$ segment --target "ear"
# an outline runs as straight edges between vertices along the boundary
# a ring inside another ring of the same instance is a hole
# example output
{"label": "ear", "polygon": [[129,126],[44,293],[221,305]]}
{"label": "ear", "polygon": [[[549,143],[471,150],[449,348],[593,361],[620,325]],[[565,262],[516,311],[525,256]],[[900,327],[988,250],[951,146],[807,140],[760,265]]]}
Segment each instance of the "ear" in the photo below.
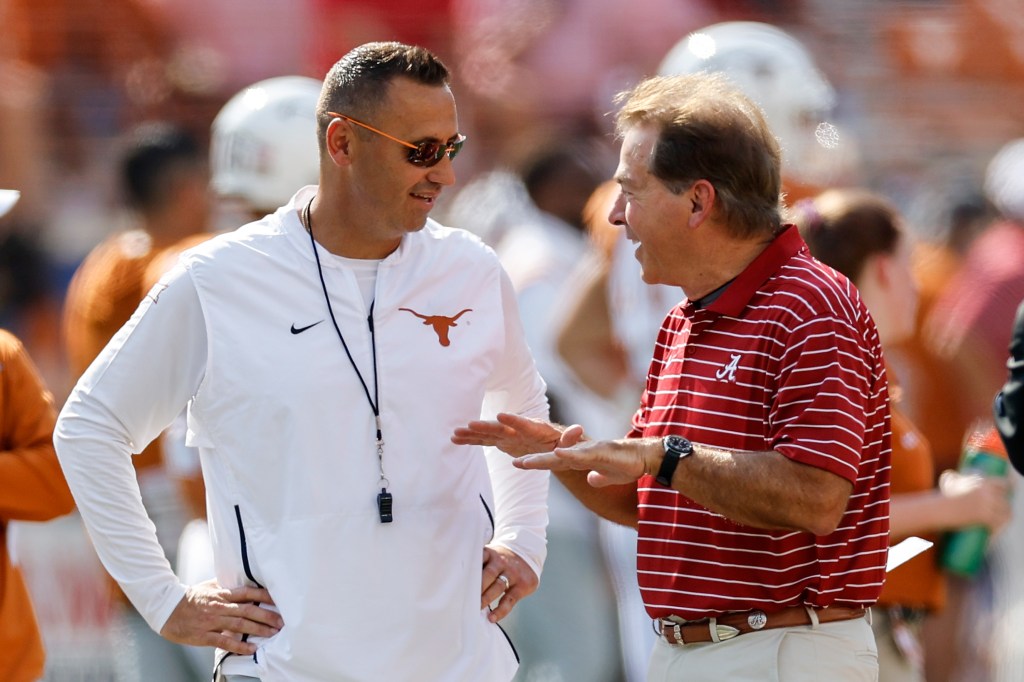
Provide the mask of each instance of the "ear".
{"label": "ear", "polygon": [[351,164],[351,145],[354,133],[350,124],[342,119],[336,118],[329,125],[326,132],[326,147],[328,155],[337,166],[345,166]]}
{"label": "ear", "polygon": [[862,266],[860,276],[857,278],[862,282],[871,281],[877,287],[883,289],[887,289],[892,286],[893,278],[892,271],[893,265],[891,254],[880,252],[871,255],[866,258]]}
{"label": "ear", "polygon": [[697,227],[710,217],[716,201],[716,190],[710,182],[704,179],[696,181],[683,198],[690,203],[691,212],[689,222],[691,227]]}

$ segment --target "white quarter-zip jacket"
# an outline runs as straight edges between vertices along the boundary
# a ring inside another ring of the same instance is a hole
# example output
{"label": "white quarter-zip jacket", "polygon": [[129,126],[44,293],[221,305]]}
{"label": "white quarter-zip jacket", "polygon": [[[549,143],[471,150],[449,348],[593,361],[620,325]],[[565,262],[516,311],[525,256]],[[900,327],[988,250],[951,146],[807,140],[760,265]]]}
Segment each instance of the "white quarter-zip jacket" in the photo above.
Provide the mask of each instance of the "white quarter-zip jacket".
{"label": "white quarter-zip jacket", "polygon": [[[335,320],[370,395],[379,404],[384,453],[378,457],[374,412],[329,315],[310,240],[297,215],[317,190],[307,186],[274,214],[194,248],[151,292],[78,383],[62,411],[54,436],[58,455],[101,560],[151,626],[159,631],[185,591],[163,556],[141,502],[130,460],[188,405],[188,443],[200,449],[218,582],[225,586],[260,585],[268,589],[286,625],[275,637],[251,639],[260,647],[254,656],[227,656],[223,671],[257,676],[265,682],[377,682],[385,680],[508,681],[514,674],[518,660],[511,644],[480,608],[482,546],[494,542],[514,550],[539,574],[545,557],[547,474],[517,470],[504,454],[450,443],[453,428],[500,410],[546,418],[545,388],[526,347],[511,285],[493,253],[473,235],[429,221],[379,264],[372,321],[353,274],[337,257],[317,246]],[[393,523],[380,522],[376,496],[385,485],[393,496]]]}

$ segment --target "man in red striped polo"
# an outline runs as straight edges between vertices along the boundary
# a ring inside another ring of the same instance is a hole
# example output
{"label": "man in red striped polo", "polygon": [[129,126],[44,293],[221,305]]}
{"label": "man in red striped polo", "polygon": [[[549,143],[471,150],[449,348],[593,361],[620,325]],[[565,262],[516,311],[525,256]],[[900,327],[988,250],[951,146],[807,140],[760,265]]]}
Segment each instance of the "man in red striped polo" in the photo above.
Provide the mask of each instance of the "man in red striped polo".
{"label": "man in red striped polo", "polygon": [[669,313],[658,336],[647,384],[629,436],[619,441],[587,441],[580,426],[566,428],[502,414],[497,422],[472,422],[452,436],[456,443],[493,444],[514,455],[520,468],[550,469],[587,507],[609,519],[638,527],[638,574],[646,609],[661,633],[651,659],[648,681],[772,679],[805,680],[877,680],[877,652],[865,611],[876,601],[883,583],[888,541],[890,434],[887,383],[876,329],[855,288],[842,276],[812,258],[795,227],[782,223],[779,146],[758,108],[718,76],[698,75],[650,78],[625,95],[617,121],[622,147],[616,176],[621,192],[609,219],[624,226],[637,248],[645,282],[680,286],[686,298]]}

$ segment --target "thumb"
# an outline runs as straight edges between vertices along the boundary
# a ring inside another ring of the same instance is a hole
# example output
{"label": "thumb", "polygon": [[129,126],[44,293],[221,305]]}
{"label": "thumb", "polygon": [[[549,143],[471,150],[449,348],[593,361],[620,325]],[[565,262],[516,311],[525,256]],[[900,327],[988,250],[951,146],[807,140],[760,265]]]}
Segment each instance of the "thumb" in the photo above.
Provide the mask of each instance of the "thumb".
{"label": "thumb", "polygon": [[562,432],[556,447],[563,448],[571,447],[579,443],[582,439],[584,430],[582,426],[575,424],[570,426]]}
{"label": "thumb", "polygon": [[596,488],[606,487],[617,483],[603,473],[592,470],[587,473],[587,481],[590,486]]}

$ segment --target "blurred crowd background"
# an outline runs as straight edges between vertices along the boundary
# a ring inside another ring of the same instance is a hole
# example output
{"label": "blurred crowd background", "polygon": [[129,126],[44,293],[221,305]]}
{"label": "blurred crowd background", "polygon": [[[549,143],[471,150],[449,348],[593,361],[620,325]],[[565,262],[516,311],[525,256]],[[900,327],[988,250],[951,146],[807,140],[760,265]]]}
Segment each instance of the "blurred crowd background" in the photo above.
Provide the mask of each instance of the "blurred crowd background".
{"label": "blurred crowd background", "polygon": [[453,66],[461,126],[470,139],[457,166],[459,188],[495,167],[513,167],[552,139],[591,136],[609,148],[602,170],[608,176],[615,148],[609,136],[613,95],[656,69],[668,50],[686,33],[723,20],[750,19],[779,25],[803,42],[838,92],[834,118],[844,129],[845,181],[876,189],[895,199],[923,237],[941,237],[949,205],[978,191],[985,163],[1003,143],[1024,133],[1024,5],[1018,0],[660,0],[301,0],[286,3],[262,0],[3,0],[0,4],[0,186],[21,189],[22,201],[3,222],[3,280],[0,289],[0,321],[22,335],[58,395],[70,385],[53,337],[54,319],[71,273],[89,249],[127,220],[120,207],[115,174],[120,141],[136,123],[156,119],[178,122],[205,141],[218,108],[242,87],[274,75],[305,75],[319,79],[343,52],[367,40],[396,39],[428,46]]}
{"label": "blurred crowd background", "polygon": [[[611,127],[615,94],[656,71],[670,49],[687,34],[712,24],[743,19],[774,24],[802,42],[835,90],[835,107],[828,115],[832,140],[822,148],[806,188],[789,190],[793,201],[829,186],[858,186],[877,192],[896,204],[916,242],[915,261],[924,310],[941,296],[974,242],[996,216],[982,191],[986,165],[1005,143],[1024,136],[1024,0],[335,0],[0,0],[0,187],[21,190],[21,202],[0,223],[0,325],[21,337],[60,405],[77,378],[68,366],[61,329],[64,297],[73,274],[91,248],[137,221],[118,190],[118,166],[128,133],[145,121],[166,121],[182,126],[208,147],[212,120],[227,100],[247,85],[272,76],[297,75],[319,78],[348,49],[371,40],[396,40],[428,46],[452,68],[460,125],[469,140],[455,165],[458,184],[444,195],[433,217],[476,232],[498,250],[522,294],[521,304],[542,372],[551,379],[555,414],[567,419],[596,419],[603,436],[621,436],[637,393],[630,382],[586,381],[587,369],[558,358],[552,330],[529,319],[548,319],[553,302],[566,300],[586,317],[586,262],[610,256],[615,248],[590,195],[614,172],[617,150]],[[630,679],[630,647],[619,633],[622,572],[604,558],[616,547],[604,528],[555,491],[552,502],[551,579],[512,628],[523,631],[525,662],[533,640],[555,641],[574,667],[539,652],[520,675],[524,681],[620,682]],[[107,584],[75,516],[46,524],[21,524],[10,540],[34,593],[48,653],[48,681],[113,680],[119,627]],[[1024,614],[1024,587],[1010,578],[1024,551],[1021,512],[1014,519],[997,541],[990,569],[962,605],[954,600],[944,616],[967,633],[948,642],[972,661],[965,664],[938,656],[929,679],[1024,680],[1024,648],[1012,634]],[[955,467],[970,414],[947,416],[949,394],[927,386],[908,410],[933,442],[937,470]],[[942,366],[923,366],[912,347],[891,360],[909,389],[944,372]],[[555,612],[556,592],[571,596],[557,610],[574,605],[593,639],[572,641]],[[542,238],[518,228],[537,219],[535,210],[575,229]],[[241,220],[223,204],[215,204],[208,222],[192,231],[236,228]],[[801,87],[795,80],[780,87],[783,99]],[[1009,336],[1011,317],[991,321]],[[1024,279],[1024,259],[1007,265]]]}

